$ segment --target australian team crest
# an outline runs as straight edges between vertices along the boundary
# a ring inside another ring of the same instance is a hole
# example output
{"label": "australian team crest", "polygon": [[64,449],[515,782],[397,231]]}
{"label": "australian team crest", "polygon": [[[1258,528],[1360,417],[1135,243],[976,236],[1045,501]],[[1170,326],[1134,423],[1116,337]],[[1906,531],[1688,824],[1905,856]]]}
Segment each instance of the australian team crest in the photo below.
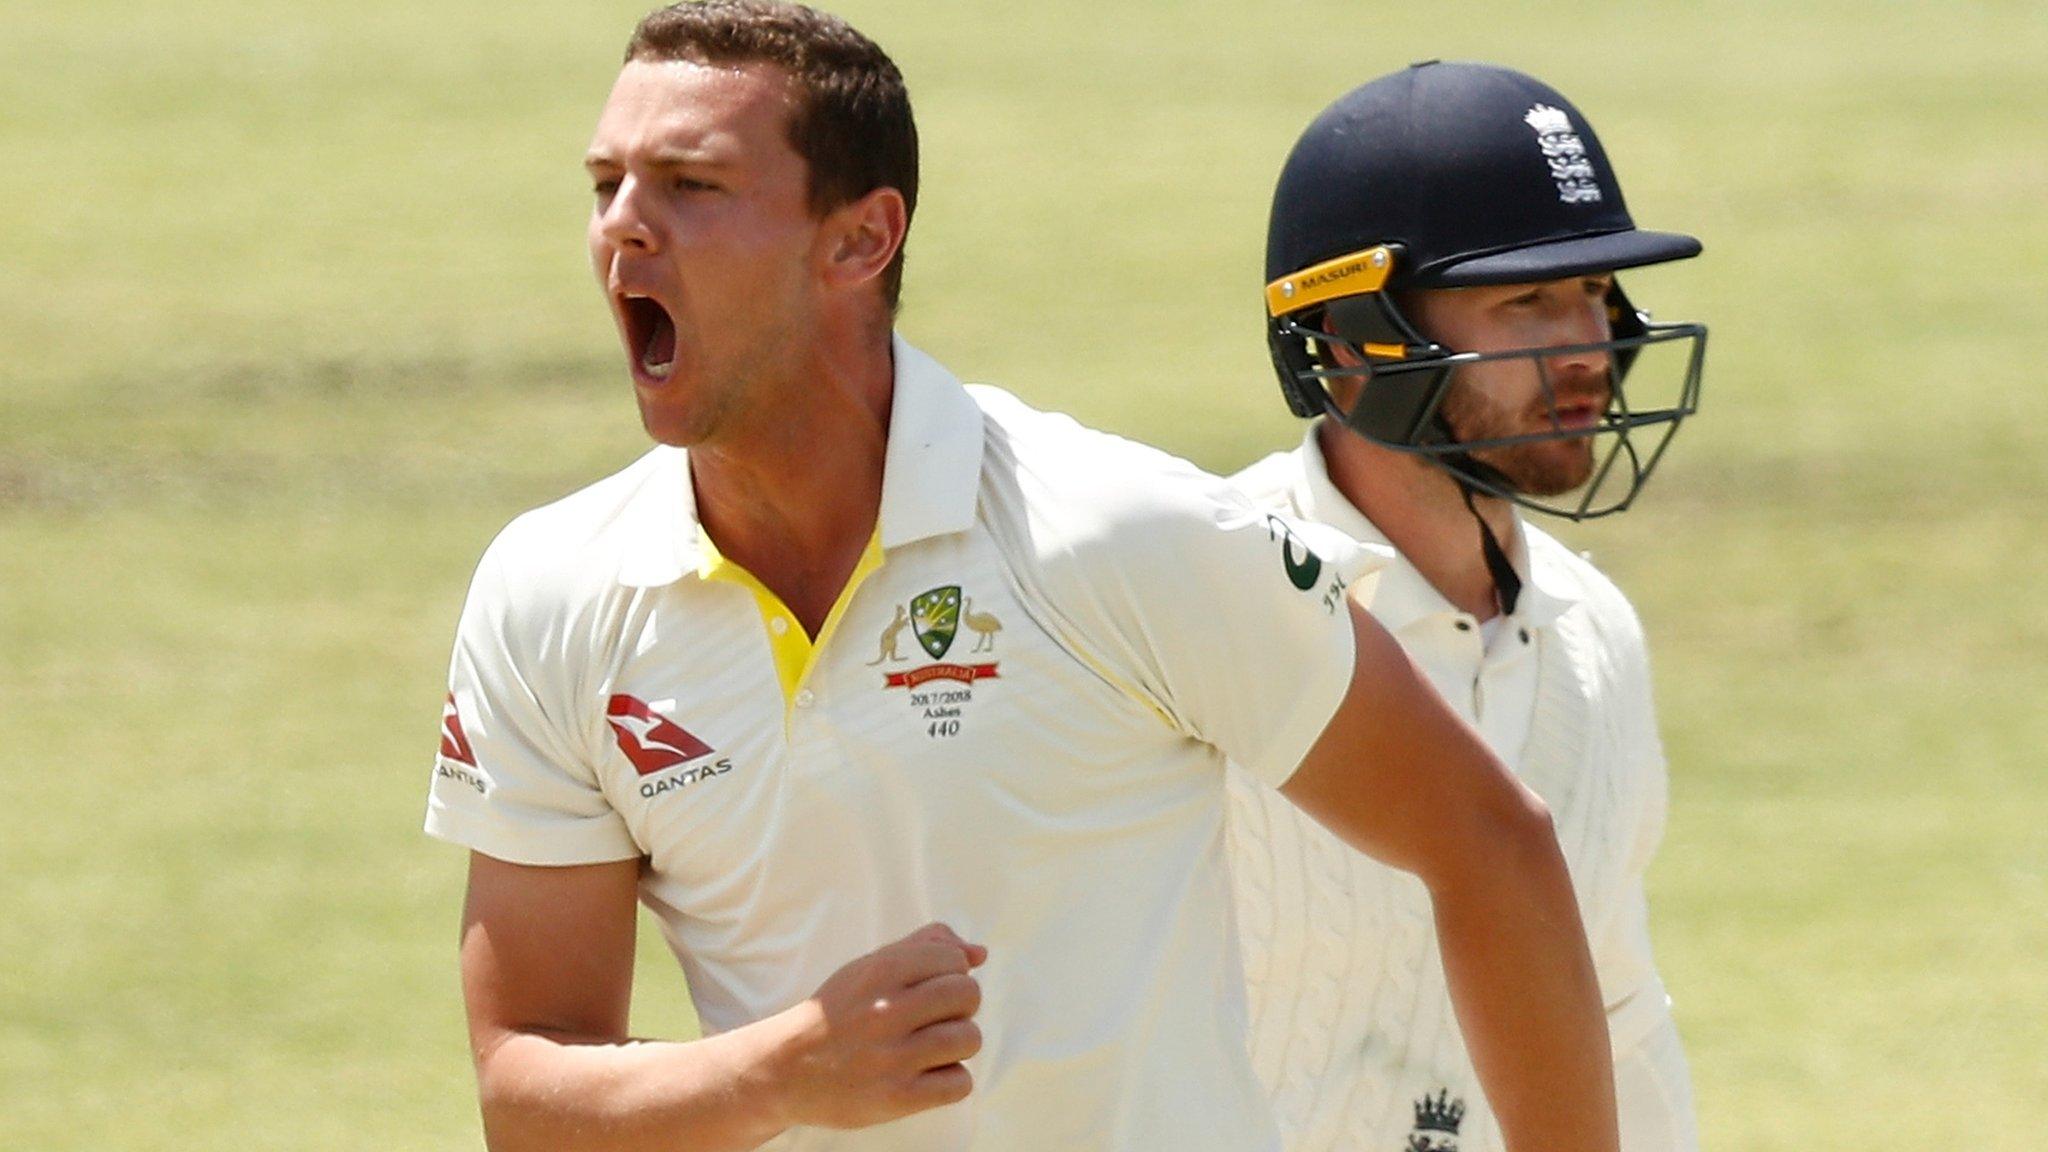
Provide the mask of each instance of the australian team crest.
{"label": "australian team crest", "polygon": [[948,585],[933,588],[912,599],[909,605],[912,630],[920,645],[932,659],[942,658],[950,648],[958,630],[961,605],[961,589],[959,585]]}
{"label": "australian team crest", "polygon": [[[999,677],[999,665],[994,659],[945,661],[963,627],[976,635],[971,653],[994,653],[1004,624],[993,613],[978,609],[959,583],[934,587],[893,607],[893,617],[880,633],[877,657],[868,664],[884,666],[883,685],[885,689],[907,689],[909,706],[915,709],[927,735],[935,739],[959,735],[967,711],[972,705],[976,684]],[[907,657],[899,647],[901,633],[908,629],[931,664],[891,671],[887,665],[915,662],[915,652]]]}

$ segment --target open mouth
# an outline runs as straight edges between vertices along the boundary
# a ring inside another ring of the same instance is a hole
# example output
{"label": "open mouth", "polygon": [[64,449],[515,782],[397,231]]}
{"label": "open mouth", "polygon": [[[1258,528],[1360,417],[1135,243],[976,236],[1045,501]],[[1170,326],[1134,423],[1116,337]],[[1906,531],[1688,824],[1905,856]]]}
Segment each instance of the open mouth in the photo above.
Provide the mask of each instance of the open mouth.
{"label": "open mouth", "polygon": [[676,328],[672,317],[665,307],[650,297],[627,295],[620,300],[628,348],[636,363],[647,375],[657,381],[665,380],[673,369],[676,349]]}
{"label": "open mouth", "polygon": [[1603,412],[1603,408],[1590,402],[1572,402],[1558,405],[1554,410],[1554,420],[1559,427],[1570,430],[1589,428],[1598,423]]}
{"label": "open mouth", "polygon": [[1546,422],[1561,430],[1574,431],[1591,428],[1601,423],[1608,406],[1605,395],[1569,394],[1555,397],[1545,416]]}

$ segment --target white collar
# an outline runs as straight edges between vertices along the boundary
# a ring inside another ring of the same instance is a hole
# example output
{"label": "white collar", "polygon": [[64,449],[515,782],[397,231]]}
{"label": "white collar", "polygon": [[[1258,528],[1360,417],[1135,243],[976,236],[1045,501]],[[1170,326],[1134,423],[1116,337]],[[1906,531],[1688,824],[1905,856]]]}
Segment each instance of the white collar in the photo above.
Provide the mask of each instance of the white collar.
{"label": "white collar", "polygon": [[[1318,438],[1321,421],[1312,422],[1301,446],[1296,450],[1290,501],[1309,519],[1326,523],[1361,541],[1393,549],[1392,543],[1333,483]],[[1432,616],[1460,613],[1408,560],[1397,552],[1396,559],[1383,573],[1372,603],[1372,612],[1388,630],[1396,632],[1415,621]],[[1509,546],[1511,561],[1525,582],[1512,619],[1530,628],[1546,628],[1578,600],[1549,564],[1532,564],[1526,543],[1528,527],[1519,512],[1514,513],[1515,535]]]}

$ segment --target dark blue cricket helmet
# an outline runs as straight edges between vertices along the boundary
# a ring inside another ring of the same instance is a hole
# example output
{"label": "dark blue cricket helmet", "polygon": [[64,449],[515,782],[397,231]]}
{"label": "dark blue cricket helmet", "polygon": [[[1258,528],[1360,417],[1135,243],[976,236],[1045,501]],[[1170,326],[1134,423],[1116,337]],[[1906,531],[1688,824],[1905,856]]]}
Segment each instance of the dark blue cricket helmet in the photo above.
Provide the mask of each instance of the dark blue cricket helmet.
{"label": "dark blue cricket helmet", "polygon": [[[1637,229],[1600,141],[1578,110],[1554,89],[1523,73],[1488,65],[1431,61],[1378,78],[1339,97],[1306,128],[1286,160],[1275,191],[1268,233],[1266,298],[1269,344],[1289,408],[1300,416],[1328,415],[1383,446],[1418,454],[1450,470],[1463,485],[1543,511],[1580,519],[1619,511],[1631,503],[1680,422],[1696,408],[1706,329],[1698,324],[1652,324],[1615,285],[1609,296],[1612,400],[1598,425],[1484,442],[1460,441],[1439,412],[1460,363],[1515,357],[1537,360],[1560,349],[1528,349],[1480,354],[1444,347],[1408,322],[1395,298],[1404,291],[1533,282],[1641,267],[1695,256],[1702,247],[1691,235]],[[1530,439],[1591,436],[1611,439],[1611,448],[1579,500],[1551,503],[1519,491],[1470,453]],[[1621,382],[1646,346],[1687,341],[1684,375],[1672,404],[1644,411],[1630,410]],[[1327,382],[1346,377],[1363,381],[1357,401],[1346,411],[1333,400]],[[1340,365],[1329,353],[1341,344],[1356,365]]]}

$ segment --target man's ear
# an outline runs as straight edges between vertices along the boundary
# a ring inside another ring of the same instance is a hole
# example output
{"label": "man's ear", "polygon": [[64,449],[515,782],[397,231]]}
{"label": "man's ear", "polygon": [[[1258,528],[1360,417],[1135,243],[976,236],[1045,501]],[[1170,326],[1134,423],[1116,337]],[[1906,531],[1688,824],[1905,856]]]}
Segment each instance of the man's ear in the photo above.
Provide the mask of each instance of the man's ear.
{"label": "man's ear", "polygon": [[[1340,338],[1334,341],[1316,344],[1316,349],[1322,356],[1326,367],[1359,368],[1363,362],[1350,343]],[[1338,335],[1326,311],[1317,326],[1320,330],[1334,336]]]}
{"label": "man's ear", "polygon": [[893,187],[880,187],[830,212],[821,231],[820,259],[822,275],[832,287],[850,287],[879,278],[901,248],[907,231],[908,213],[902,194]]}

